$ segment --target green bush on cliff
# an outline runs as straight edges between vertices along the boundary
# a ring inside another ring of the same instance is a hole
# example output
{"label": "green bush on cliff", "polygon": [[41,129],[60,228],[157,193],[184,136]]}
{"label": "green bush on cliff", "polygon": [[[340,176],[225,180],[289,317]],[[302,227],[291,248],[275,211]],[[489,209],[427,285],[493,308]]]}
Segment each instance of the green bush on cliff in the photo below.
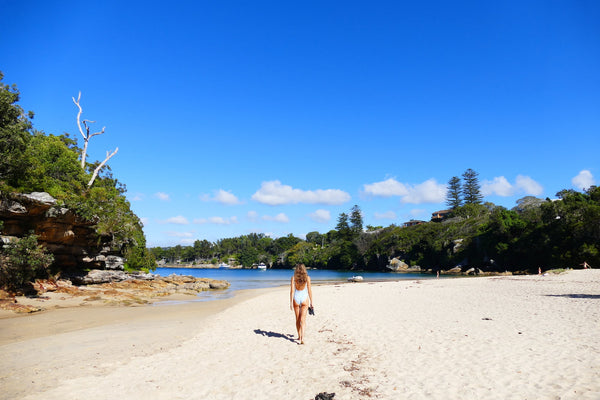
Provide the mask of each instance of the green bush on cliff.
{"label": "green bush on cliff", "polygon": [[33,113],[26,114],[21,107],[16,104],[19,99],[19,93],[15,85],[10,86],[2,83],[3,75],[0,71],[0,182],[11,184],[11,181],[17,180],[23,176],[25,168],[25,160],[22,156],[26,148],[31,136],[32,127],[31,120],[33,117]]}
{"label": "green bush on cliff", "polygon": [[23,155],[25,167],[25,172],[21,178],[13,183],[23,192],[43,191],[48,193],[55,198],[63,200],[67,199],[85,191],[85,174],[79,165],[77,153],[65,143],[69,138],[63,136],[45,135],[36,131],[29,140]]}
{"label": "green bush on cliff", "polygon": [[86,169],[81,168],[80,157],[82,150],[77,146],[77,142],[67,135],[53,136],[33,129],[32,124],[33,113],[26,114],[18,104],[19,93],[15,85],[10,86],[2,83],[3,75],[0,71],[0,192],[47,192],[61,204],[71,209],[78,215],[86,220],[94,222],[99,235],[110,237],[110,244],[113,250],[125,255],[127,265],[133,269],[155,269],[155,261],[151,253],[147,250],[141,222],[131,209],[130,204],[125,197],[125,187],[112,177],[109,167],[105,165],[91,187],[87,187],[92,172],[99,163],[95,162],[86,162]]}
{"label": "green bush on cliff", "polygon": [[20,238],[0,248],[0,286],[7,289],[12,292],[19,292],[31,281],[37,277],[47,277],[46,269],[50,266],[54,259],[52,255],[47,253],[43,246],[38,245],[37,236],[33,234]]}

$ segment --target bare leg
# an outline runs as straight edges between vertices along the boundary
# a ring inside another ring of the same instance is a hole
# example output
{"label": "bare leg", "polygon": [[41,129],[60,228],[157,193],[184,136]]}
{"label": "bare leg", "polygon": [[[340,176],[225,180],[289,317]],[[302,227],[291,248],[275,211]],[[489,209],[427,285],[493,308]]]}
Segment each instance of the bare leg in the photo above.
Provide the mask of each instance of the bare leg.
{"label": "bare leg", "polygon": [[296,328],[297,330],[298,336],[297,340],[300,340],[301,335],[300,332],[301,328],[300,321],[300,306],[294,301],[293,303],[293,307],[295,315]]}
{"label": "bare leg", "polygon": [[299,316],[297,324],[297,328],[299,325],[299,336],[300,344],[304,344],[304,335],[306,324],[306,319],[308,308],[308,302],[301,304],[301,306],[299,312]]}

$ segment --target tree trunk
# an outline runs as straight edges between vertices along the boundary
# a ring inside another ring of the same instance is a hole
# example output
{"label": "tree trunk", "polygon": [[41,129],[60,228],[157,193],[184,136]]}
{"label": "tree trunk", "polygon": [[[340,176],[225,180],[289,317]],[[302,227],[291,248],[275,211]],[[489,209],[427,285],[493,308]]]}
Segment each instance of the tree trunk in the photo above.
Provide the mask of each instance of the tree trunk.
{"label": "tree trunk", "polygon": [[[99,135],[104,133],[106,127],[103,127],[101,131],[90,134],[90,129],[87,123],[93,123],[96,121],[85,120],[81,121],[82,109],[80,104],[81,92],[79,92],[77,100],[72,96],[73,103],[78,107],[77,122],[78,128],[84,140],[84,144],[81,156],[81,167],[85,172],[85,166],[88,144],[90,139],[94,136]],[[85,128],[85,134],[82,125],[82,123]],[[96,178],[94,177],[92,181]]]}

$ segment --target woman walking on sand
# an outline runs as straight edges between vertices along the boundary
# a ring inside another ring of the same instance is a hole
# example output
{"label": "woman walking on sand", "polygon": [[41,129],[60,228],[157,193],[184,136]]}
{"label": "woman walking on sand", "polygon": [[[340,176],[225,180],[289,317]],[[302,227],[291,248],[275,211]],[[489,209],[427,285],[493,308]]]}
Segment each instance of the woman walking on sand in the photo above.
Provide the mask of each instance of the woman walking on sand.
{"label": "woman walking on sand", "polygon": [[298,334],[298,340],[300,344],[304,344],[304,334],[306,322],[306,317],[309,306],[313,307],[311,283],[310,277],[308,275],[304,264],[297,264],[295,268],[294,274],[291,279],[290,298],[290,309],[294,310],[296,321],[296,327]]}

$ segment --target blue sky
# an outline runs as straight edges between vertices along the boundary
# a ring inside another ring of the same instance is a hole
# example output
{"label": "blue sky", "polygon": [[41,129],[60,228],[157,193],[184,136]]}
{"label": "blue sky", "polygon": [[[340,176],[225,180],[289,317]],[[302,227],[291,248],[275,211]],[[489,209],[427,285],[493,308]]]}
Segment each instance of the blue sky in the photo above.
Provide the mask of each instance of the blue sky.
{"label": "blue sky", "polygon": [[23,109],[35,111],[35,127],[54,134],[69,132],[83,144],[76,125],[76,108],[71,99],[82,91],[83,118],[95,120],[97,131],[105,126],[107,132],[90,140],[89,160],[103,160],[107,151],[120,150],[109,162],[115,176],[126,185],[133,210],[143,221],[149,246],[190,244],[198,238],[212,241],[258,231],[275,237],[333,230],[338,216],[356,204],[362,209],[365,225],[399,224],[413,218],[428,220],[432,212],[445,208],[445,186],[449,179],[471,168],[478,172],[485,200],[510,208],[525,195],[553,198],[560,189],[582,189],[600,182],[600,6],[596,1],[408,2],[396,1],[242,2],[0,1],[3,17],[0,27],[0,68],[5,74],[4,82],[18,84]]}

